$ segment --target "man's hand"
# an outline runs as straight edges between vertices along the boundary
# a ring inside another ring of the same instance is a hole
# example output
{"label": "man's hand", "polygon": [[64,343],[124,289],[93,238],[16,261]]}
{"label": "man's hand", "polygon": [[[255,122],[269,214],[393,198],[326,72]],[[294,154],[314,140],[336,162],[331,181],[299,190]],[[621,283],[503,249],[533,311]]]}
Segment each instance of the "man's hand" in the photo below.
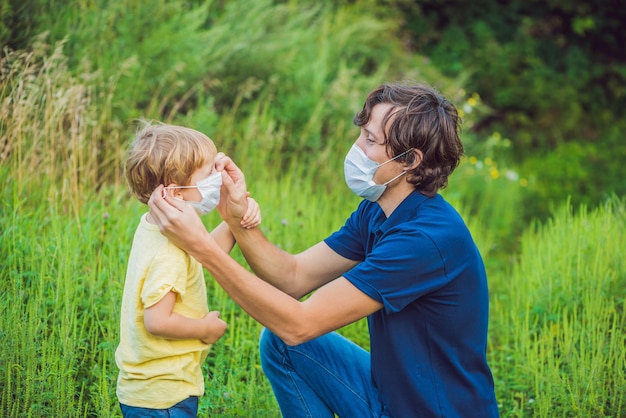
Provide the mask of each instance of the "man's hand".
{"label": "man's hand", "polygon": [[190,205],[167,196],[163,198],[164,187],[161,185],[154,190],[148,203],[152,219],[159,227],[162,234],[164,235],[180,248],[191,254],[198,244],[204,240],[208,234],[202,222],[195,209]]}
{"label": "man's hand", "polygon": [[220,200],[217,209],[224,220],[228,222],[233,221],[239,223],[246,214],[248,205],[245,178],[243,173],[230,158],[222,153],[218,153],[215,160],[215,169],[222,172],[222,184]]}

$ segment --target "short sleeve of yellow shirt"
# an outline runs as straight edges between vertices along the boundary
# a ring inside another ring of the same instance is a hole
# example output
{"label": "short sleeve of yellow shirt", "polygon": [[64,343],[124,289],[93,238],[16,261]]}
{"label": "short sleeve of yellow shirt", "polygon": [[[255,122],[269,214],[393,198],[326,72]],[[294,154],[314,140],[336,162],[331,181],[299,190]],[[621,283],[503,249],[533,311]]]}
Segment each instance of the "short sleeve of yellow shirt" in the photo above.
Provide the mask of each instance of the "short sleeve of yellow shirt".
{"label": "short sleeve of yellow shirt", "polygon": [[154,255],[147,267],[144,281],[141,292],[141,299],[144,309],[151,307],[157,303],[170,291],[177,293],[177,300],[185,298],[187,287],[187,279],[194,260],[186,254],[168,242],[159,249]]}
{"label": "short sleeve of yellow shirt", "polygon": [[161,409],[169,407],[191,396],[201,396],[204,392],[204,381],[201,368],[210,347],[197,339],[174,340],[152,335],[145,329],[144,320],[145,309],[157,303],[171,290],[177,294],[174,312],[190,318],[201,318],[208,313],[206,285],[201,264],[173,244],[162,235],[157,226],[147,222],[144,214],[136,231],[128,263],[120,320],[120,341],[115,356],[119,370],[117,392],[118,400],[122,403],[131,406]]}

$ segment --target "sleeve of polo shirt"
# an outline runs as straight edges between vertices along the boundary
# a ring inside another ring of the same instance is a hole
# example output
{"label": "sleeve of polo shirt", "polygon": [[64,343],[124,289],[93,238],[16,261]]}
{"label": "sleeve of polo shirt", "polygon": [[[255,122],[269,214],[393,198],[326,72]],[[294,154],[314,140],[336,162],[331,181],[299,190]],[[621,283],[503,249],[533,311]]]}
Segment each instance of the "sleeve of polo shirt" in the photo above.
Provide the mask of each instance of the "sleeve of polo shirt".
{"label": "sleeve of polo shirt", "polygon": [[159,253],[157,253],[148,268],[141,293],[141,298],[144,308],[149,308],[158,302],[170,291],[174,291],[183,300],[186,290],[189,265],[189,256],[179,248],[169,242]]}
{"label": "sleeve of polo shirt", "polygon": [[448,282],[441,253],[431,238],[421,231],[404,227],[396,230],[389,234],[377,244],[366,260],[344,274],[344,277],[369,296],[383,304],[387,313],[398,312],[415,300],[440,288]]}
{"label": "sleeve of polo shirt", "polygon": [[358,225],[363,212],[364,204],[363,201],[356,210],[351,215],[340,229],[324,240],[329,247],[341,256],[351,260],[360,261],[364,260],[365,256],[365,249],[363,245],[364,240],[362,236],[362,232]]}

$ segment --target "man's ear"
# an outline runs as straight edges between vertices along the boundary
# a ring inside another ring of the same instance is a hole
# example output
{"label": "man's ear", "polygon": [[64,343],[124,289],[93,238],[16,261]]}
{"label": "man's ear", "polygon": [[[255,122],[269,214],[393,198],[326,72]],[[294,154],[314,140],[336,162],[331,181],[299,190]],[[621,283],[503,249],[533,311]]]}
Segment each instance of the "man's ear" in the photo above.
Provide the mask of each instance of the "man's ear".
{"label": "man's ear", "polygon": [[420,165],[423,158],[423,154],[421,150],[417,149],[413,149],[411,153],[413,160],[412,162],[407,162],[406,165],[406,170],[412,170],[416,168]]}

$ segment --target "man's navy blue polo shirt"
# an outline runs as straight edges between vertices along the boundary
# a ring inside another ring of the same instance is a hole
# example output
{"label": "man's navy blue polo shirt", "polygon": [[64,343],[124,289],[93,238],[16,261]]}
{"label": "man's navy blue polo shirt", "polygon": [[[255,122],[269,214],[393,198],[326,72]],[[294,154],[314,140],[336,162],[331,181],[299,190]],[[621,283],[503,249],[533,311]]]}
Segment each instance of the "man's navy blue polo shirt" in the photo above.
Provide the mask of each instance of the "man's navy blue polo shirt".
{"label": "man's navy blue polo shirt", "polygon": [[481,256],[462,218],[440,195],[429,198],[415,191],[400,204],[388,219],[378,204],[364,200],[343,227],[324,241],[342,257],[361,262],[343,276],[359,289],[384,305],[382,309],[368,317],[372,374],[381,401],[390,417],[472,417],[489,418],[498,416],[492,375],[486,361],[486,351],[489,301],[486,274]]}

